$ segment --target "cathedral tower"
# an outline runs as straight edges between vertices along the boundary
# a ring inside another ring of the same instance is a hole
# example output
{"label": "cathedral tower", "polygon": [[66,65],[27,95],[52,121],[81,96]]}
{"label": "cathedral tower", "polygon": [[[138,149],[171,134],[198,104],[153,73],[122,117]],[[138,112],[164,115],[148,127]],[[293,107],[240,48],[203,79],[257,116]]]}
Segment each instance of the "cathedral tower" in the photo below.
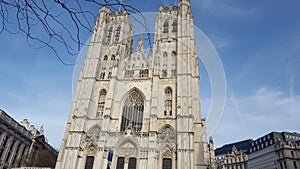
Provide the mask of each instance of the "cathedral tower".
{"label": "cathedral tower", "polygon": [[[177,6],[160,7],[156,20],[156,30],[150,58],[146,57],[150,54],[144,50],[143,34],[141,34],[134,53],[132,47],[133,29],[127,12],[113,12],[105,7],[100,9],[87,57],[81,71],[65,133],[55,169],[104,169],[110,164],[110,168],[123,169],[141,169],[181,169],[185,168],[196,169],[213,168],[211,161],[213,157],[213,142],[207,143],[206,135],[205,120],[201,119],[200,102],[200,80],[198,72],[198,59],[195,44],[193,18],[189,0],[181,0]],[[107,159],[113,151],[113,157],[111,162]]]}

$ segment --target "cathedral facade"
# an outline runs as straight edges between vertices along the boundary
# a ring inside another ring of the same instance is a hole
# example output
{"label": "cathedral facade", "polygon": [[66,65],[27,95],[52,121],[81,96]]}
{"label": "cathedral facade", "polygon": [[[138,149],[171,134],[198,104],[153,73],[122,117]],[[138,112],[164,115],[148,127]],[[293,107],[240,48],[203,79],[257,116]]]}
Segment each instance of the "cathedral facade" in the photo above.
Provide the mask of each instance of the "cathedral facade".
{"label": "cathedral facade", "polygon": [[166,8],[160,7],[156,20],[154,40],[150,51],[144,51],[143,33],[141,34],[136,46],[136,52],[133,52],[133,29],[129,15],[126,11],[122,12],[113,12],[104,6],[100,9],[88,53],[81,71],[65,133],[56,165],[56,169],[104,169],[108,167],[119,169],[188,169],[214,168],[214,151],[212,139],[207,143],[205,120],[201,118],[200,101],[200,78],[198,68],[198,58],[195,45],[193,17],[189,0],[181,0],[177,7],[171,6]]}

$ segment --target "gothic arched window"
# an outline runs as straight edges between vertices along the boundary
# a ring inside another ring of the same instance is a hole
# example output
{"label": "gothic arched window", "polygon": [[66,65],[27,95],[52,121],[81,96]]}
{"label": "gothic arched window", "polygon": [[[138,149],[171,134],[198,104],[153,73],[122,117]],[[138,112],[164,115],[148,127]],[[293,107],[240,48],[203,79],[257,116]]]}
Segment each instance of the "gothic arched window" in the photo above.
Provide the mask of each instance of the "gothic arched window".
{"label": "gothic arched window", "polygon": [[119,25],[116,30],[115,38],[114,42],[117,42],[115,43],[119,42],[120,33],[121,29],[121,26]]}
{"label": "gothic arched window", "polygon": [[138,91],[135,90],[131,92],[130,93],[125,101],[123,108],[121,126],[121,131],[125,131],[126,128],[130,125],[133,130],[136,131],[140,131],[142,128],[143,119],[144,105],[144,100],[142,96]]}
{"label": "gothic arched window", "polygon": [[106,43],[110,43],[113,29],[113,27],[111,26],[108,31],[108,33],[106,39]]}
{"label": "gothic arched window", "polygon": [[107,93],[105,89],[103,89],[100,91],[98,103],[98,108],[97,112],[96,117],[100,117],[100,116],[102,117],[104,110],[105,101],[106,95]]}
{"label": "gothic arched window", "polygon": [[172,89],[169,87],[168,86],[165,90],[165,108],[164,115],[166,116],[168,113],[171,117],[172,115]]}
{"label": "gothic arched window", "polygon": [[168,21],[166,20],[163,25],[163,33],[168,33],[168,29],[169,25]]}
{"label": "gothic arched window", "polygon": [[172,32],[177,32],[177,20],[174,20],[172,24]]}

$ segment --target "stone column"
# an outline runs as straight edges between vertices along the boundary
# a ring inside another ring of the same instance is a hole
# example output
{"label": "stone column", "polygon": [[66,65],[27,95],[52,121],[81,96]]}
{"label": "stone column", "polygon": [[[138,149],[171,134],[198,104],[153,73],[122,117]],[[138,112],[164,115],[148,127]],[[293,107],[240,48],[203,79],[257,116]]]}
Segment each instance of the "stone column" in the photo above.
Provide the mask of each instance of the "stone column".
{"label": "stone column", "polygon": [[1,159],[3,163],[7,163],[7,156],[10,150],[12,141],[13,141],[13,136],[10,136],[8,139],[7,143],[5,144],[8,146],[3,145],[5,146],[4,149]]}
{"label": "stone column", "polygon": [[21,152],[22,153],[25,147],[25,145],[23,142],[20,146],[19,150],[20,151],[16,152],[18,154],[16,158],[15,163],[13,165],[17,167],[20,162],[22,156]]}
{"label": "stone column", "polygon": [[12,145],[10,146],[12,146],[12,150],[11,151],[10,157],[8,157],[8,165],[11,166],[12,166],[12,163],[14,159],[15,153],[16,155],[17,148],[19,144],[19,140],[18,140]]}
{"label": "stone column", "polygon": [[5,130],[1,135],[0,138],[0,149],[3,145],[4,146],[3,144],[2,146],[4,138],[6,137],[7,133]]}

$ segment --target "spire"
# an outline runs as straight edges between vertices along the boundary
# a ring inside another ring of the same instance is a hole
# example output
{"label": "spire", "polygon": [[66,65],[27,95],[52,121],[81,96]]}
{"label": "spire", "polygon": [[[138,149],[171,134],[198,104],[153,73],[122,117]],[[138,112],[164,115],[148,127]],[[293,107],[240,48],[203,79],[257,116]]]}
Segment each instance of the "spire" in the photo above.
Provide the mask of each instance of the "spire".
{"label": "spire", "polygon": [[144,47],[144,45],[143,36],[141,32],[137,45],[137,51],[142,51]]}

